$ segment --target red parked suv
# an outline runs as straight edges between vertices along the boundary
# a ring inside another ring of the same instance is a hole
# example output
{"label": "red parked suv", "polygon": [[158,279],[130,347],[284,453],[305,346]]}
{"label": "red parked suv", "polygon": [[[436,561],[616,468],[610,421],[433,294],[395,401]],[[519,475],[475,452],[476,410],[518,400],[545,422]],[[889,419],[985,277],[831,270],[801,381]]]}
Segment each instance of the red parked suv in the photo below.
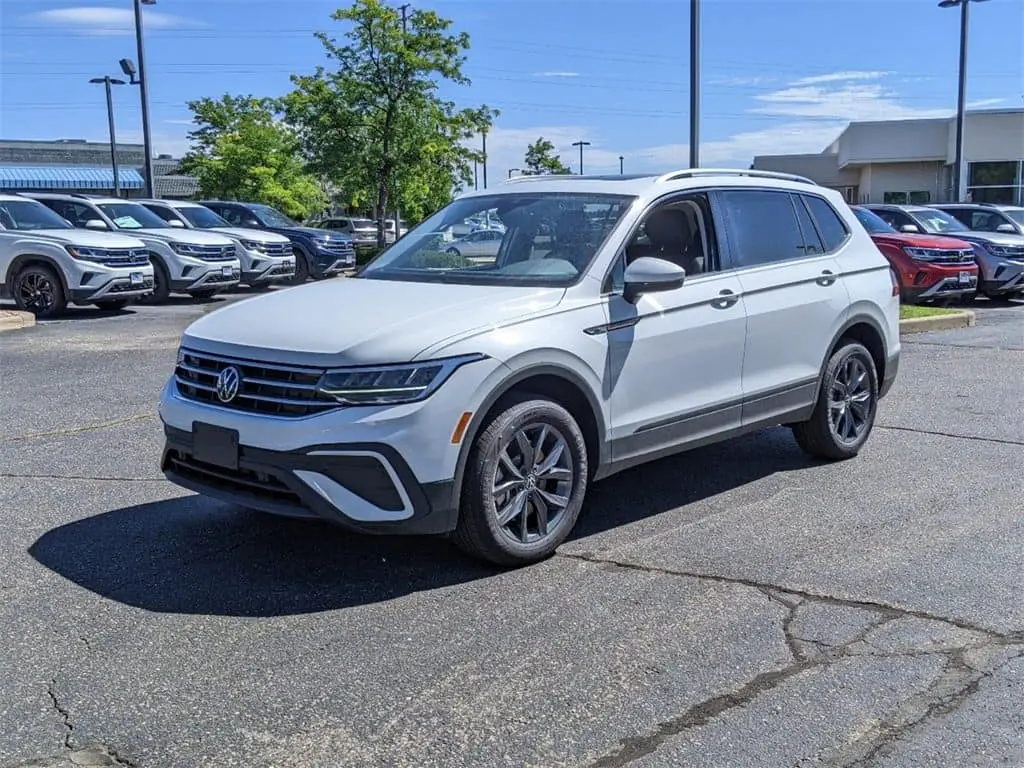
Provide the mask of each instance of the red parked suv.
{"label": "red parked suv", "polygon": [[898,277],[902,303],[909,303],[971,299],[977,290],[978,270],[972,245],[967,242],[949,237],[899,232],[876,214],[859,206],[850,206],[879,249],[890,263]]}

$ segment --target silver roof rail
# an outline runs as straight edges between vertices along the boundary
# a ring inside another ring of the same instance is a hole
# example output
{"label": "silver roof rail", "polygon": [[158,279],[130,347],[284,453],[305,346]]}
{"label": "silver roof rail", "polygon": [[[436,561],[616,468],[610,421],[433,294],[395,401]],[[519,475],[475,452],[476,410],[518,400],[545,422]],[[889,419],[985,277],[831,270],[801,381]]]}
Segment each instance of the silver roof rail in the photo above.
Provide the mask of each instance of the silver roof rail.
{"label": "silver roof rail", "polygon": [[547,180],[573,178],[573,179],[584,178],[573,174],[522,174],[505,180],[504,183],[520,183],[526,181],[542,181]]}
{"label": "silver roof rail", "polygon": [[661,183],[699,176],[747,176],[761,178],[768,178],[793,181],[818,186],[816,182],[806,177],[787,173],[749,169],[734,169],[692,168],[669,172],[658,177],[656,183]]}

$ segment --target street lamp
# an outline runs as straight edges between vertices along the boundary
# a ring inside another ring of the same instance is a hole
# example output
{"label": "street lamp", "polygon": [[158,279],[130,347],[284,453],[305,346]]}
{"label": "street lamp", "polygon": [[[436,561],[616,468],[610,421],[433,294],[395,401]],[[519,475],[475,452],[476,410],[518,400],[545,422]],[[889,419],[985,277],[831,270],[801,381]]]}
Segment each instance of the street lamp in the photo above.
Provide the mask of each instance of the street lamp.
{"label": "street lamp", "polygon": [[138,79],[135,78],[135,68],[133,62],[127,59],[122,59],[120,63],[123,71],[131,78],[131,83],[139,85],[140,89],[141,106],[145,160],[145,177],[147,198],[156,198],[153,170],[153,152],[149,113],[148,84],[145,69],[145,63],[143,33],[142,5],[155,5],[157,0],[134,0],[134,11],[138,66]]}
{"label": "street lamp", "polygon": [[117,157],[115,123],[113,107],[112,90],[112,85],[126,85],[125,81],[106,76],[89,80],[91,84],[105,84],[111,155],[114,191],[115,196],[120,197],[119,165]]}
{"label": "street lamp", "polygon": [[580,161],[580,175],[583,175],[584,169],[583,159],[584,147],[592,144],[588,141],[583,141],[582,140],[573,143],[572,146],[576,147],[577,146],[579,147]]}
{"label": "street lamp", "polygon": [[619,159],[620,169],[620,175],[624,175],[624,156],[620,155],[618,159]]}
{"label": "street lamp", "polygon": [[689,134],[690,168],[699,168],[700,84],[700,0],[690,0],[690,104],[689,111],[690,123]]}
{"label": "street lamp", "polygon": [[956,134],[955,157],[953,175],[954,201],[958,202],[964,198],[965,194],[963,173],[964,128],[965,114],[966,80],[966,68],[969,10],[970,2],[982,2],[986,0],[942,0],[937,5],[942,8],[960,7],[960,38],[958,84],[958,99],[956,123]]}
{"label": "street lamp", "polygon": [[511,179],[512,177],[513,172],[517,172],[522,173],[522,169],[518,168],[512,168],[508,169],[508,179]]}

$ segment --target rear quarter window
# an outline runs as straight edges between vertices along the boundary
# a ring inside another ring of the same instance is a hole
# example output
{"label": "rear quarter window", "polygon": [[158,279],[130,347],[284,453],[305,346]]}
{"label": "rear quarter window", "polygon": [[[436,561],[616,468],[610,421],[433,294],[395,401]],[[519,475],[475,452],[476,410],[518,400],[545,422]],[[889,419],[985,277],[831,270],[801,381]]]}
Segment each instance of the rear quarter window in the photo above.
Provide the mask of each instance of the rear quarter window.
{"label": "rear quarter window", "polygon": [[828,202],[822,198],[811,195],[801,195],[804,203],[810,212],[816,225],[826,252],[832,252],[840,248],[850,235],[849,231],[840,216]]}

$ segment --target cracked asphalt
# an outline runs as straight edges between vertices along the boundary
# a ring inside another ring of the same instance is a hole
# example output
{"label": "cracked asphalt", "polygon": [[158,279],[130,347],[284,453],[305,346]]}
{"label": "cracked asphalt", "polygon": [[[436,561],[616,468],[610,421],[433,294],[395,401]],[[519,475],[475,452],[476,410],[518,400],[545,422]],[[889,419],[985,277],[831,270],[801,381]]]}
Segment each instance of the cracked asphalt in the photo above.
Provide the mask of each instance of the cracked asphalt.
{"label": "cracked asphalt", "polygon": [[165,483],[157,469],[162,437],[154,409],[182,328],[207,307],[184,302],[109,316],[83,309],[70,318],[0,335],[0,766],[274,767],[396,766],[753,767],[1024,766],[1024,305],[998,307],[979,301],[976,328],[906,337],[900,377],[865,451],[856,460],[832,465],[807,462],[785,430],[775,429],[635,469],[595,486],[577,536],[543,564],[503,573],[466,561],[441,539],[357,538],[318,524],[274,519],[198,497]]}

